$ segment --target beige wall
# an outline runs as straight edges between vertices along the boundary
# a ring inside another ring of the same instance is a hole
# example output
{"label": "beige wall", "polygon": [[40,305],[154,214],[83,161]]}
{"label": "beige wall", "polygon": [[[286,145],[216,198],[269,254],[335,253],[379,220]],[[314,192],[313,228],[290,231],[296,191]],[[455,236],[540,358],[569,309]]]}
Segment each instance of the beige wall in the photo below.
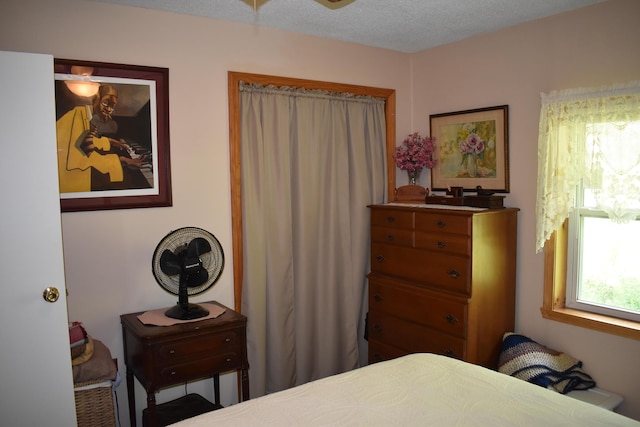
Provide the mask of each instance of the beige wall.
{"label": "beige wall", "polygon": [[540,105],[540,92],[585,86],[597,86],[640,79],[639,31],[640,3],[636,0],[613,0],[604,3],[422,52],[412,56],[413,84],[412,120],[416,128],[427,132],[430,114],[509,104],[511,191],[506,200],[506,205],[520,207],[519,228],[516,329],[549,346],[568,353],[583,361],[585,370],[593,376],[602,388],[613,390],[626,397],[619,411],[640,419],[640,342],[546,320],[541,317],[543,278],[543,254],[535,255],[535,211],[538,125]]}
{"label": "beige wall", "polygon": [[[396,89],[397,99],[397,129],[400,135],[410,133],[410,58],[405,54],[318,38],[195,17],[79,0],[3,0],[0,4],[0,50],[46,53],[63,58],[164,67],[170,69],[170,122],[173,207],[95,212],[64,213],[62,221],[70,319],[83,321],[91,334],[105,343],[119,360],[123,360],[119,314],[173,305],[177,299],[160,288],[151,274],[151,258],[158,241],[172,229],[184,226],[197,226],[209,230],[220,240],[226,255],[225,270],[213,289],[192,300],[196,302],[214,299],[233,307],[233,274],[229,182],[227,71],[237,71]],[[235,401],[235,374],[222,377],[223,404]],[[118,389],[122,425],[128,425],[126,389],[123,383]],[[156,401],[163,402],[182,394],[184,390],[179,387],[159,393]],[[200,391],[211,400],[211,381],[189,387],[189,391]],[[138,411],[145,406],[145,397],[138,384],[136,390]]]}
{"label": "beige wall", "polygon": [[[227,76],[228,70],[391,88],[397,91],[397,140],[414,130],[428,134],[428,114],[502,104],[510,104],[511,192],[506,203],[520,208],[517,330],[578,356],[603,387],[615,390],[628,398],[621,410],[640,419],[640,373],[637,367],[640,343],[543,320],[539,315],[542,293],[542,257],[533,252],[537,120],[540,91],[640,78],[640,60],[635,49],[640,38],[633,21],[640,17],[640,4],[633,0],[618,0],[413,55],[221,21],[78,0],[4,0],[0,5],[0,50],[52,53],[55,57],[164,67],[170,68],[170,107],[171,155],[174,207],[62,214],[70,319],[83,321],[91,334],[105,342],[121,361],[122,353],[119,314],[172,305],[176,299],[162,290],[152,277],[150,265],[155,244],[170,230],[189,225],[203,227],[217,236],[227,253],[225,271],[213,289],[193,301],[216,300],[233,305],[228,151]],[[223,378],[223,403],[234,401],[233,376]],[[125,385],[118,388],[122,424],[127,426]],[[159,403],[182,394],[183,389],[162,391],[157,397]],[[211,396],[211,385],[207,382],[192,387]],[[141,389],[137,387],[138,408],[145,406]],[[406,183],[406,177],[400,174],[398,184]]]}

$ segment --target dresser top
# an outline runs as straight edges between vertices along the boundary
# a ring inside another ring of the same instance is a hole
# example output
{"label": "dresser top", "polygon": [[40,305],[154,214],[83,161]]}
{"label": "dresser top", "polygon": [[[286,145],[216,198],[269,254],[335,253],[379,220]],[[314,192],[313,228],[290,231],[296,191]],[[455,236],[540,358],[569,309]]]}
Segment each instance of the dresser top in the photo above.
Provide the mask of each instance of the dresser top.
{"label": "dresser top", "polygon": [[493,209],[468,206],[433,204],[418,203],[414,204],[410,203],[398,203],[390,202],[392,203],[370,205],[367,207],[374,208],[395,209],[411,210],[413,211],[418,210],[457,211],[463,213],[467,212],[472,214],[476,213],[514,211],[519,211],[519,208],[499,208]]}

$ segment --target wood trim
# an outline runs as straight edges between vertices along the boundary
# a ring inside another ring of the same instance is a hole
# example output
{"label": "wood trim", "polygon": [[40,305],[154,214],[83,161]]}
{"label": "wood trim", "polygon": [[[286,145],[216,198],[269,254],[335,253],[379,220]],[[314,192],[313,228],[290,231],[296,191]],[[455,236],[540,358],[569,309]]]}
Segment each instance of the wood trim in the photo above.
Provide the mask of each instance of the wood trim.
{"label": "wood trim", "polygon": [[640,340],[640,323],[629,320],[569,308],[565,306],[566,295],[567,250],[568,240],[568,219],[551,237],[546,243],[544,249],[544,286],[543,305],[541,309],[542,316],[546,319],[552,320],[632,339]]}
{"label": "wood trim", "polygon": [[387,198],[395,191],[395,175],[396,171],[394,159],[396,125],[395,121],[396,99],[395,90],[338,83],[283,77],[228,71],[228,80],[229,124],[231,206],[232,234],[234,273],[234,310],[241,313],[243,272],[242,220],[241,167],[240,144],[240,124],[239,85],[240,81],[265,85],[285,86],[324,90],[332,92],[342,92],[375,97],[385,99],[386,144],[387,164]]}

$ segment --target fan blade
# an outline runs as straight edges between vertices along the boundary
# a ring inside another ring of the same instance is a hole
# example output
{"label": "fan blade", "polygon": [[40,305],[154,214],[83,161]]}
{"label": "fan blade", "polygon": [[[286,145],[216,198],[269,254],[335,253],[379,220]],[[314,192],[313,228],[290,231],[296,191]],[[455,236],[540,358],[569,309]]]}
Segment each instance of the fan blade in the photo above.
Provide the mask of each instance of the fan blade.
{"label": "fan blade", "polygon": [[160,267],[163,272],[168,275],[174,275],[182,273],[182,266],[180,262],[180,258],[167,249],[162,252],[160,259]]}
{"label": "fan blade", "polygon": [[188,287],[196,287],[206,283],[209,277],[208,271],[204,268],[200,268],[199,271],[194,274],[190,274],[187,278],[186,283]]}
{"label": "fan blade", "polygon": [[208,252],[211,251],[211,247],[209,243],[205,238],[197,237],[190,242],[187,249],[187,257],[196,257]]}

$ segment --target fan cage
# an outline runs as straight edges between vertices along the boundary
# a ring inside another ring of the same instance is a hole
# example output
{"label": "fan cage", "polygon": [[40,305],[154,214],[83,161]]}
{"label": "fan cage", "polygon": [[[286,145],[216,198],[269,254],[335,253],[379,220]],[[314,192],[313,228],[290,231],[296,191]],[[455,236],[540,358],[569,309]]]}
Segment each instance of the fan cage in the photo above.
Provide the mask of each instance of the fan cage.
{"label": "fan cage", "polygon": [[200,228],[194,227],[185,227],[173,231],[169,233],[161,240],[157,246],[153,256],[153,273],[156,280],[165,290],[175,295],[179,295],[179,289],[180,275],[170,276],[162,272],[160,265],[160,261],[161,255],[164,250],[168,250],[174,253],[181,248],[186,249],[189,242],[196,238],[203,238],[207,240],[211,247],[211,251],[199,256],[204,268],[206,268],[209,274],[208,280],[204,283],[195,287],[187,287],[187,291],[188,295],[197,295],[209,289],[218,279],[224,266],[224,256],[222,248],[218,240],[209,232]]}

